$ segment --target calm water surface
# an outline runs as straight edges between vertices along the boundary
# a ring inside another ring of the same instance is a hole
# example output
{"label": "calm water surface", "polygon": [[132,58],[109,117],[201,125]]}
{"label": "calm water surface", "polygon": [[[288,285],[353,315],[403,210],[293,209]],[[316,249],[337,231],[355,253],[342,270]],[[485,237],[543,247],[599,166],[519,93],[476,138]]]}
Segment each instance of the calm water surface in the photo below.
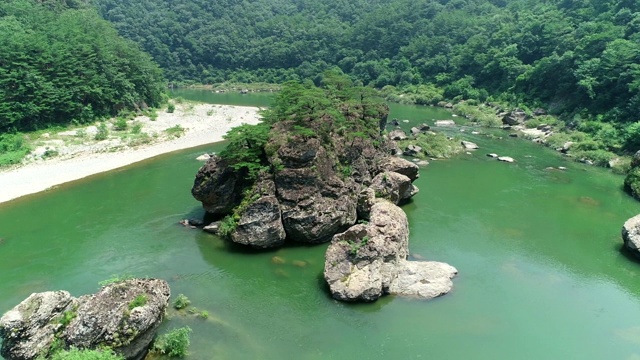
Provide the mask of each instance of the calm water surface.
{"label": "calm water surface", "polygon": [[[200,205],[189,195],[194,176],[201,163],[193,159],[202,152],[220,150],[220,144],[177,152],[0,205],[0,297],[0,313],[8,310],[33,292],[65,288],[76,296],[97,291],[98,282],[119,273],[168,279],[174,295],[184,292],[198,309],[210,312],[208,320],[174,314],[163,326],[167,329],[187,325],[193,329],[189,359],[618,359],[640,359],[640,264],[620,254],[620,228],[625,219],[640,212],[640,205],[621,192],[621,178],[606,171],[567,162],[551,151],[517,139],[495,139],[466,132],[462,135],[482,146],[476,153],[453,160],[432,162],[417,181],[420,192],[405,208],[411,225],[410,249],[414,257],[448,262],[459,269],[452,294],[427,302],[388,297],[372,304],[351,305],[333,301],[322,286],[323,257],[326,246],[287,248],[269,252],[248,253],[211,235],[177,225],[181,218],[202,216]],[[177,95],[217,103],[266,106],[269,96],[214,95],[203,91],[181,91]],[[391,117],[412,120],[403,126],[450,117],[441,109],[393,105]],[[483,156],[490,151],[516,158],[515,164],[501,163]],[[568,166],[567,172],[544,170],[549,166]],[[272,264],[274,255],[286,259],[286,264]]]}

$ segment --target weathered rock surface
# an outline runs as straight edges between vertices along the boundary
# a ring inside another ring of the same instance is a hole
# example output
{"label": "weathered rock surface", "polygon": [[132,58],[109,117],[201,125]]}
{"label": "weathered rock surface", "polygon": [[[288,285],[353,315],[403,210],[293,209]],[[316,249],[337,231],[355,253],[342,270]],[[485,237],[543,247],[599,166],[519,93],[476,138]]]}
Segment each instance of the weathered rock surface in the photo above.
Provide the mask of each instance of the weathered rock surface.
{"label": "weathered rock surface", "polygon": [[451,291],[453,284],[451,280],[457,273],[457,269],[447,263],[428,261],[410,261],[402,260],[398,266],[399,271],[397,278],[391,282],[389,289],[389,293],[400,295],[416,297],[427,299],[434,298],[445,294]]}
{"label": "weathered rock surface", "polygon": [[[34,359],[40,355],[46,355],[55,338],[66,347],[96,349],[102,346],[108,346],[127,359],[141,359],[145,355],[158,327],[161,323],[170,297],[170,291],[166,281],[155,279],[132,279],[103,287],[98,293],[74,299],[68,292],[60,291],[33,294],[13,309],[6,313],[0,320],[0,335],[3,339],[1,354],[8,360],[21,359],[19,360]],[[146,297],[144,304],[130,309],[130,304],[139,296]],[[68,323],[60,321],[66,316]]]}
{"label": "weathered rock surface", "polygon": [[379,164],[380,171],[390,171],[398,173],[407,176],[411,181],[415,181],[419,176],[419,166],[412,162],[403,158],[390,156],[392,157],[387,157],[381,160]]}
{"label": "weathered rock surface", "polygon": [[218,156],[214,155],[200,168],[196,176],[192,190],[192,194],[197,200],[202,202],[204,209],[209,213],[221,215],[229,212],[240,203],[242,192],[244,174],[233,170],[223,159]]}
{"label": "weathered rock surface", "polygon": [[258,248],[269,248],[281,246],[285,242],[286,234],[282,222],[279,204],[275,196],[263,196],[256,201],[250,204],[242,214],[240,219],[237,224],[236,228],[231,235],[231,240],[237,243],[247,245]]}
{"label": "weathered rock surface", "polygon": [[393,293],[428,298],[443,295],[451,289],[451,279],[457,272],[454,268],[445,264],[428,262],[407,262],[409,232],[407,219],[402,209],[385,200],[376,200],[371,207],[369,222],[365,224],[357,224],[340,234],[336,234],[326,252],[324,276],[333,297],[343,301],[373,301],[385,294]]}
{"label": "weathered rock surface", "polygon": [[640,258],[640,215],[636,215],[625,222],[622,228],[622,237],[624,242],[624,246],[626,250],[627,250],[635,256]]}
{"label": "weathered rock surface", "polygon": [[389,133],[388,135],[389,139],[396,141],[406,140],[407,139],[407,135],[406,134],[403,130],[399,129],[398,130],[394,130]]}
{"label": "weathered rock surface", "polygon": [[526,113],[523,110],[519,109],[515,109],[515,110],[510,112],[506,114],[502,117],[502,121],[504,124],[511,125],[511,126],[516,125],[523,124],[527,117]]}
{"label": "weathered rock surface", "polygon": [[422,148],[420,146],[414,145],[408,145],[405,149],[403,153],[406,156],[416,156],[422,152]]}
{"label": "weathered rock surface", "polygon": [[65,291],[50,291],[41,293],[34,293],[0,318],[0,336],[3,340],[0,354],[6,359],[24,360],[37,358],[39,354],[46,354],[54,339],[55,334],[59,331],[62,326],[59,322],[64,311],[68,311],[77,305],[77,300]]}
{"label": "weathered rock surface", "polygon": [[370,188],[374,190],[377,198],[383,198],[388,200],[395,204],[398,204],[410,198],[418,193],[418,188],[413,185],[411,179],[404,175],[395,172],[385,171],[385,172],[378,174],[373,180]]}

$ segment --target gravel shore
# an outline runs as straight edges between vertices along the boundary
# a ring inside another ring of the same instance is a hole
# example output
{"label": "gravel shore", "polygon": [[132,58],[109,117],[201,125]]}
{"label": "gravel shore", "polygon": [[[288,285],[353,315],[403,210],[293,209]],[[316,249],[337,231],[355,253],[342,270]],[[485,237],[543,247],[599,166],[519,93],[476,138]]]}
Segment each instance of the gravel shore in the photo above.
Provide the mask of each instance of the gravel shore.
{"label": "gravel shore", "polygon": [[[180,104],[173,113],[161,112],[155,121],[143,116],[129,122],[128,128],[139,128],[136,132],[115,131],[111,125],[110,136],[102,141],[95,140],[95,126],[57,133],[46,133],[34,141],[37,146],[25,162],[16,168],[0,170],[0,203],[45,190],[57,185],[76,180],[95,174],[112,170],[165,153],[220,141],[230,129],[243,123],[254,124],[260,121],[259,108],[238,106],[201,104]],[[180,136],[166,129],[185,129]]]}

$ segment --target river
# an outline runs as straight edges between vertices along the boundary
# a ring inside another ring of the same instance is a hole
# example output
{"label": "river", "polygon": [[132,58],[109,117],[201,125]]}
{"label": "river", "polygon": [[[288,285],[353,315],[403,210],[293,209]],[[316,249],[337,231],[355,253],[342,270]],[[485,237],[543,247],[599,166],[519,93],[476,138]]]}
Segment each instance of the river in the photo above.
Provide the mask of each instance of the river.
{"label": "river", "polygon": [[[481,146],[476,152],[446,161],[431,161],[416,182],[421,192],[404,208],[410,220],[410,250],[413,257],[448,262],[459,269],[452,293],[428,302],[388,297],[371,304],[344,304],[331,299],[322,283],[324,245],[312,247],[295,246],[267,252],[246,251],[205,233],[178,225],[179,219],[202,216],[201,206],[189,194],[199,163],[194,158],[205,151],[220,151],[220,144],[175,152],[0,205],[0,313],[8,310],[33,292],[64,289],[77,296],[99,290],[98,282],[118,273],[167,279],[174,295],[184,293],[199,311],[208,311],[209,319],[172,314],[162,329],[189,325],[193,330],[188,359],[640,359],[640,264],[621,254],[620,228],[626,219],[640,212],[640,205],[621,191],[622,178],[607,171],[567,161],[552,151],[519,139],[472,135],[468,130],[461,136]],[[265,95],[214,94],[207,91],[182,90],[178,96],[216,103],[265,106],[270,99]],[[451,117],[445,110],[424,107],[392,105],[390,118],[410,119],[404,126]],[[516,158],[515,164],[502,163],[484,156],[491,152]],[[550,166],[567,166],[567,171],[544,170]],[[285,265],[272,262],[274,255],[285,259]]]}

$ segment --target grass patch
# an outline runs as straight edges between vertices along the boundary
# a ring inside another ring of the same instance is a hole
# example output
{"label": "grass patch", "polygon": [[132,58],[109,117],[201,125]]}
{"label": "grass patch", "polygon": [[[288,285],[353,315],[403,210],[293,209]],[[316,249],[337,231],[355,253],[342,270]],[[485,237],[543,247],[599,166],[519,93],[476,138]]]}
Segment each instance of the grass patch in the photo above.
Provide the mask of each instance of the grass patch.
{"label": "grass patch", "polygon": [[0,166],[7,166],[19,164],[25,156],[29,153],[30,149],[23,134],[19,133],[17,134],[0,134]]}
{"label": "grass patch", "polygon": [[71,348],[72,349],[57,351],[51,356],[51,360],[124,360],[124,358],[120,356],[115,354],[112,350],[108,349],[95,350]]}
{"label": "grass patch", "polygon": [[457,154],[461,153],[463,149],[458,138],[450,138],[441,133],[428,133],[430,132],[417,135],[416,140],[407,140],[399,141],[398,144],[402,149],[409,145],[416,145],[422,147],[422,153],[416,156],[420,158],[428,157],[437,158],[450,158]]}
{"label": "grass patch", "polygon": [[131,274],[117,275],[113,274],[111,278],[104,280],[100,282],[99,283],[100,286],[106,286],[112,284],[121,282],[135,278]]}
{"label": "grass patch", "polygon": [[171,138],[178,138],[184,135],[185,129],[180,125],[178,124],[174,126],[166,129],[163,131]]}
{"label": "grass patch", "polygon": [[146,294],[142,294],[137,296],[136,297],[136,298],[131,301],[128,305],[129,310],[146,305],[148,298]]}

